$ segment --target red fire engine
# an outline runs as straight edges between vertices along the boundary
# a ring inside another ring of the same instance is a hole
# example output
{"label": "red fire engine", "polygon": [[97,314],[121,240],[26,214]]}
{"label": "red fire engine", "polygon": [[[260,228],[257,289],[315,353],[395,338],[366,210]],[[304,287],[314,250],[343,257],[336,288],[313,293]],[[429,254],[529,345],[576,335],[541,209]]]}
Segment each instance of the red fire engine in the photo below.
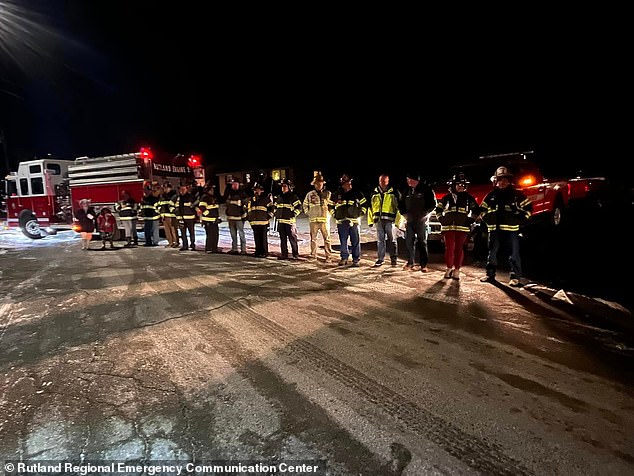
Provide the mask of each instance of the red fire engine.
{"label": "red fire engine", "polygon": [[[78,208],[80,199],[90,199],[96,211],[106,205],[114,211],[114,204],[121,199],[121,192],[125,190],[137,201],[142,200],[144,187],[169,182],[174,186],[195,181],[200,185],[204,184],[205,178],[200,156],[196,155],[187,156],[180,154],[174,157],[155,156],[149,148],[142,148],[139,152],[94,158],[80,157],[72,161],[60,159],[42,159],[20,162],[18,171],[6,176],[7,210],[7,223],[9,227],[19,227],[25,235],[33,239],[39,239],[60,229],[71,229],[73,211]],[[117,220],[118,228],[123,228]]]}

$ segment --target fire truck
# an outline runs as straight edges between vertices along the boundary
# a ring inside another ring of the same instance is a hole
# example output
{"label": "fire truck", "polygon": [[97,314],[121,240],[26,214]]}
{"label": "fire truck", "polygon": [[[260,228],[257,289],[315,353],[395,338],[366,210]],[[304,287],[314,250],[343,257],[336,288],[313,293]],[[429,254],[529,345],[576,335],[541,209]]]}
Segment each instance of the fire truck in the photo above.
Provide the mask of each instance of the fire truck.
{"label": "fire truck", "polygon": [[125,189],[138,203],[143,197],[145,188],[168,182],[176,187],[181,184],[194,182],[201,186],[206,182],[200,156],[179,154],[175,156],[156,155],[148,148],[143,148],[138,152],[93,158],[83,157],[72,160],[47,158],[21,162],[17,171],[5,177],[7,224],[10,228],[19,227],[26,236],[33,239],[39,239],[58,230],[72,228],[74,210],[78,209],[80,200],[89,199],[96,211],[105,206],[111,208],[117,219],[117,227],[123,234],[123,228],[113,207],[121,198],[121,194]]}

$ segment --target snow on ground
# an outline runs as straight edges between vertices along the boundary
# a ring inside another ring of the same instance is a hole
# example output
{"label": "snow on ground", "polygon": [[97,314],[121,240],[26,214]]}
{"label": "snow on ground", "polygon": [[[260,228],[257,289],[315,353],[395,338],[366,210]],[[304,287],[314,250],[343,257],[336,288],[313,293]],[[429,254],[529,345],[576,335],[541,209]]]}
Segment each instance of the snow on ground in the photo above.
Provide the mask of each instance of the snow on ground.
{"label": "snow on ground", "polygon": [[[33,240],[27,237],[18,229],[0,231],[0,250],[7,249],[21,250],[36,247],[56,246],[63,243],[79,242],[80,235],[72,231],[60,231],[55,235],[50,235],[38,240]],[[298,240],[300,254],[307,254],[310,248],[309,225],[307,217],[301,216],[297,220]],[[231,249],[231,238],[227,222],[223,221],[220,225],[219,247],[225,251]],[[269,250],[273,253],[278,253],[280,244],[279,234],[271,229],[268,236]],[[361,242],[366,243],[376,240],[375,232],[364,223],[361,228]],[[200,224],[196,224],[196,242],[198,246],[204,246],[205,238],[205,230]],[[252,228],[245,222],[245,232],[248,250],[252,251],[254,247]],[[331,224],[331,240],[333,245],[338,245],[339,242],[336,225],[333,220]],[[139,241],[144,241],[144,233],[139,231]],[[318,239],[319,246],[323,245],[320,235]],[[160,244],[164,245],[168,242],[162,238]],[[96,234],[94,240],[99,240]]]}
{"label": "snow on ground", "polygon": [[[23,235],[21,231],[17,229],[0,231],[0,256],[11,250],[19,251],[34,248],[75,245],[79,247],[80,234],[69,230],[59,231],[56,235],[50,235],[38,240],[33,240]],[[576,297],[568,303],[573,307],[585,310],[589,313],[593,314],[598,312],[602,315],[616,314],[619,320],[631,321],[631,312],[616,303],[599,298],[591,297],[566,292],[566,296]],[[307,217],[301,215],[297,221],[298,242],[300,254],[306,256],[310,251],[309,223]],[[231,238],[227,221],[220,223],[219,232],[219,248],[225,252],[231,250]],[[280,243],[279,234],[273,230],[273,224],[268,236],[269,252],[275,255],[280,253]],[[375,231],[367,226],[364,220],[360,231],[362,243],[374,242],[376,238]],[[526,290],[532,293],[540,291],[545,292],[551,295],[556,294],[557,290],[551,290],[540,283],[531,283],[526,286]],[[196,224],[196,244],[199,249],[204,249],[205,241],[205,230],[200,224]],[[245,231],[248,253],[254,253],[254,241],[251,227],[245,222]],[[333,246],[339,246],[339,241],[336,225],[333,220],[331,224],[331,241]],[[322,249],[318,249],[318,255],[323,256],[323,242],[320,235],[317,243]],[[91,247],[96,248],[100,246],[99,238],[96,234]],[[144,233],[139,231],[139,242],[144,242]],[[371,252],[365,256],[374,259],[375,253]],[[159,244],[163,245],[168,244],[166,240],[162,238]],[[119,241],[115,246],[123,246],[123,242]],[[339,255],[335,250],[335,258]],[[565,291],[561,289],[560,294]]]}

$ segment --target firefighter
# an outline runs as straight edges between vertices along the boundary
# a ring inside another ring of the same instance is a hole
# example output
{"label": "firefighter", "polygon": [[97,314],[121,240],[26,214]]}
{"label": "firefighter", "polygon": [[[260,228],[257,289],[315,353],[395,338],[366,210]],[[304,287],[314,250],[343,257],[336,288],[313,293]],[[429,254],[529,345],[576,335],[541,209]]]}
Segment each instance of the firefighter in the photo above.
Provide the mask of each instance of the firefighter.
{"label": "firefighter", "polygon": [[429,271],[427,267],[428,259],[426,220],[431,211],[436,207],[436,199],[432,188],[421,180],[420,174],[414,173],[409,173],[406,178],[408,187],[400,203],[399,208],[400,213],[404,216],[407,221],[405,235],[405,239],[408,252],[408,260],[404,269],[413,271],[417,269],[416,260],[416,251],[418,251],[419,259],[420,271],[425,272]]}
{"label": "firefighter", "polygon": [[156,237],[159,226],[159,222],[160,214],[157,205],[159,201],[152,192],[151,188],[147,188],[143,199],[140,204],[140,216],[144,223],[144,228],[145,242],[144,246],[148,247],[153,246],[158,246],[158,240]]}
{"label": "firefighter", "polygon": [[257,183],[252,186],[254,195],[248,203],[247,210],[247,218],[253,231],[255,246],[255,250],[254,257],[263,258],[268,257],[268,247],[267,236],[269,228],[269,221],[274,215],[275,206],[270,193],[264,193],[264,185]]}
{"label": "firefighter", "polygon": [[188,191],[188,185],[182,185],[179,189],[179,194],[176,200],[175,212],[181,231],[181,239],[182,245],[179,251],[187,251],[188,247],[187,232],[189,232],[191,250],[195,250],[195,222],[196,214],[194,202],[194,199]]}
{"label": "firefighter", "polygon": [[219,217],[219,202],[215,192],[215,186],[212,184],[207,184],[198,204],[201,222],[204,227],[206,235],[205,250],[207,254],[218,253],[219,229],[219,224],[221,220]]}
{"label": "firefighter", "polygon": [[281,255],[277,258],[283,260],[288,259],[288,249],[287,238],[291,245],[293,261],[299,259],[299,255],[297,237],[296,218],[301,212],[302,204],[298,197],[293,191],[293,183],[288,179],[281,180],[281,195],[276,199],[275,206],[275,216],[277,220],[277,230],[280,235],[280,239]]}
{"label": "firefighter", "polygon": [[162,219],[165,232],[168,243],[165,247],[178,248],[179,244],[178,231],[178,222],[174,213],[177,196],[172,187],[171,183],[167,182],[163,186],[163,191],[157,204]]}
{"label": "firefighter", "polygon": [[137,223],[137,203],[131,196],[127,190],[123,190],[121,193],[122,200],[115,205],[115,210],[119,212],[120,219],[124,227],[124,231],[127,239],[126,247],[134,246],[138,246]]}
{"label": "firefighter", "polygon": [[330,236],[330,218],[331,192],[325,189],[325,181],[322,175],[318,173],[310,184],[315,188],[307,193],[303,202],[303,211],[309,217],[310,237],[310,259],[316,259],[317,255],[317,234],[321,233],[324,244],[324,249],[327,262],[330,258],[332,252]]}
{"label": "firefighter", "polygon": [[367,211],[367,201],[363,193],[356,189],[352,188],[352,179],[349,175],[345,174],[340,177],[341,188],[334,194],[332,202],[331,209],[334,209],[334,214],[337,225],[340,242],[340,260],[337,266],[343,266],[347,264],[350,253],[348,246],[348,237],[350,237],[352,260],[352,267],[358,267],[360,259],[360,232],[361,216],[365,215]]}
{"label": "firefighter", "polygon": [[478,206],[474,197],[467,192],[468,181],[462,172],[454,175],[447,183],[449,187],[448,192],[437,205],[435,212],[441,224],[441,232],[444,238],[446,270],[444,278],[460,280],[460,271],[464,257],[464,244],[470,230],[470,226],[474,219],[469,216],[478,214]]}
{"label": "firefighter", "polygon": [[396,237],[393,228],[399,214],[398,205],[400,198],[400,193],[389,185],[389,177],[386,173],[379,176],[379,185],[375,188],[370,200],[370,205],[368,209],[368,225],[371,227],[376,224],[377,242],[377,260],[372,267],[379,267],[383,265],[387,248],[391,265],[396,267],[398,254]]}
{"label": "firefighter", "polygon": [[[233,179],[230,186],[225,191],[223,199],[226,204],[226,214],[232,241],[232,246],[230,254],[241,254],[246,255],[246,238],[244,230],[244,222],[247,216],[246,207],[248,201],[248,197],[245,191],[240,188],[240,183],[237,179]],[[240,240],[240,251],[238,251],[238,235]]]}
{"label": "firefighter", "polygon": [[481,212],[478,218],[486,222],[489,235],[486,274],[480,281],[485,282],[495,282],[497,263],[497,255],[501,244],[507,243],[510,247],[509,265],[510,269],[510,278],[509,285],[515,287],[521,286],[521,263],[519,247],[519,230],[521,225],[530,218],[532,210],[531,202],[522,192],[514,188],[512,184],[513,175],[506,166],[496,168],[495,174],[491,178],[495,188],[481,202]]}

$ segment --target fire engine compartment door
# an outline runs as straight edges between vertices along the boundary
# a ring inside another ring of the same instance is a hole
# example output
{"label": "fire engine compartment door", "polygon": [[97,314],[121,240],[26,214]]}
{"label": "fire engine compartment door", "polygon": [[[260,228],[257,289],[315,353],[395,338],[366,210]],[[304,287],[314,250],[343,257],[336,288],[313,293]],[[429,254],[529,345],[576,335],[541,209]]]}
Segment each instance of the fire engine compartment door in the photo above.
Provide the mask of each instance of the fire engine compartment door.
{"label": "fire engine compartment door", "polygon": [[77,165],[73,165],[69,167],[69,177],[71,186],[111,182],[128,181],[139,179],[139,174],[136,158],[125,158],[120,160],[116,160],[100,163],[93,163]]}

